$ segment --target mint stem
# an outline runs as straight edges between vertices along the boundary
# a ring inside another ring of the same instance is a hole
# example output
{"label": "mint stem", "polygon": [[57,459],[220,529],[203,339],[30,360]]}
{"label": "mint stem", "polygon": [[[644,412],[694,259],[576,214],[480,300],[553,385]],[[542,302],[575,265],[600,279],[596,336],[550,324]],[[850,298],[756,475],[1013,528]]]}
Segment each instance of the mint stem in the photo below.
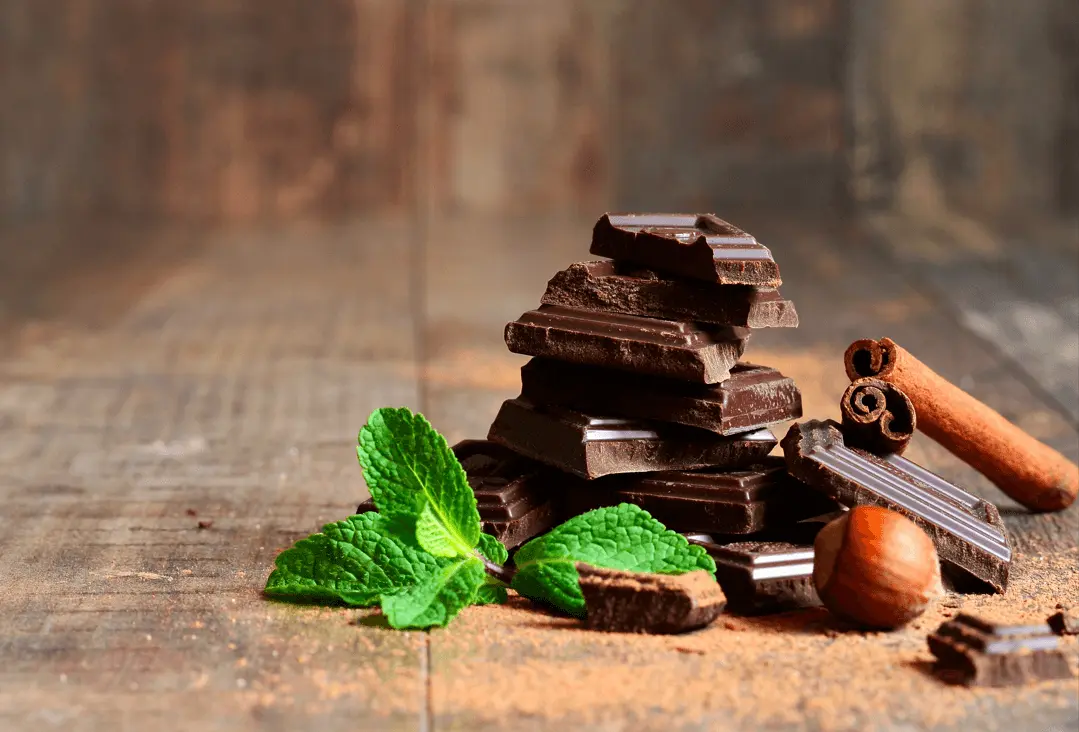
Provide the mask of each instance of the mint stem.
{"label": "mint stem", "polygon": [[499,580],[508,586],[511,584],[515,571],[490,561],[484,557],[480,556],[484,564],[486,573]]}

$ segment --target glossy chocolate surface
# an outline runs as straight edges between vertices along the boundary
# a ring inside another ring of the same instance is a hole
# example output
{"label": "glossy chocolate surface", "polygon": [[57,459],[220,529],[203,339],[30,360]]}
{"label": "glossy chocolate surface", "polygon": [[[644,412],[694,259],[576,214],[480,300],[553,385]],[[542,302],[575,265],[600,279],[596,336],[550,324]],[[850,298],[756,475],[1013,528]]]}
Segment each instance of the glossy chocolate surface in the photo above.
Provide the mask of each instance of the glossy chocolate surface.
{"label": "glossy chocolate surface", "polygon": [[936,658],[935,672],[944,680],[971,686],[1011,686],[1047,680],[1072,678],[1072,673],[1066,658],[1059,647],[1059,638],[1054,635],[1047,624],[1017,625],[1003,625],[990,622],[964,613],[944,623],[927,639],[929,647]]}
{"label": "glossy chocolate surface", "polygon": [[781,284],[779,270],[770,251],[749,234],[712,214],[606,214],[594,226],[591,250],[592,254],[635,263],[667,273],[726,285],[735,284],[776,287]]}
{"label": "glossy chocolate surface", "polygon": [[541,302],[545,304],[658,318],[752,328],[781,327],[798,327],[798,315],[793,303],[783,297],[777,289],[744,285],[722,285],[668,275],[630,263],[601,260],[573,264],[550,279]]}
{"label": "glossy chocolate surface", "polygon": [[505,327],[505,341],[511,352],[576,363],[709,384],[729,378],[730,370],[743,352],[748,334],[745,330],[722,326],[704,326],[686,322],[665,320],[547,305],[523,315]]}
{"label": "glossy chocolate surface", "polygon": [[657,377],[640,375],[589,366],[579,366],[549,359],[533,359],[521,369],[522,397],[537,403],[550,404],[621,417],[664,421],[696,427],[724,435],[738,434],[802,416],[801,394],[792,379],[771,368],[742,363],[732,367],[729,378],[715,385],[696,384]]}

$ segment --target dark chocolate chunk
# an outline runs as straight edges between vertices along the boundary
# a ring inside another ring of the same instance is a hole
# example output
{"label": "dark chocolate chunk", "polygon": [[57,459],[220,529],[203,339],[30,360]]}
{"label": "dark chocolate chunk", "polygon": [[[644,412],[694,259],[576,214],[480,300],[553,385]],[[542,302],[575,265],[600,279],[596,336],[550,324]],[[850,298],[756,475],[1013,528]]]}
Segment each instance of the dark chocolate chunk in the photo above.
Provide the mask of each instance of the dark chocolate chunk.
{"label": "dark chocolate chunk", "polygon": [[751,534],[773,527],[785,526],[836,508],[835,502],[812,491],[788,476],[781,457],[763,459],[760,464],[731,470],[709,469],[693,471],[675,471],[613,476],[592,481],[586,486],[567,495],[567,507],[575,514],[603,506],[613,506],[623,502],[637,504],[669,528],[681,532],[703,532],[727,535]]}
{"label": "dark chocolate chunk", "polygon": [[994,624],[967,614],[962,614],[943,624],[926,640],[937,661],[934,670],[942,680],[965,685],[997,687],[1018,685],[1048,680],[1073,678],[1066,658],[1059,648],[1059,640],[1046,624],[1011,626]]}
{"label": "dark chocolate chunk", "polygon": [[613,632],[665,634],[684,632],[708,625],[722,613],[725,602],[724,594],[716,580],[706,571],[700,570],[678,575],[667,575],[631,572],[601,568],[578,562],[579,583],[586,605],[586,626],[591,629]]}
{"label": "dark chocolate chunk", "polygon": [[728,610],[734,613],[748,615],[788,611],[794,609],[820,605],[813,581],[814,548],[812,544],[798,545],[786,542],[762,541],[748,541],[719,545],[703,538],[686,536],[690,541],[704,547],[717,564],[716,576],[728,600]]}
{"label": "dark chocolate chunk", "polygon": [[947,571],[959,573],[961,579],[974,579],[1002,593],[1007,585],[1012,552],[1006,531],[995,507],[898,455],[877,456],[860,449],[846,446],[836,423],[812,420],[792,426],[782,443],[789,472],[801,481],[846,505],[877,505],[899,512],[919,525],[933,540],[942,564]]}
{"label": "dark chocolate chunk", "polygon": [[728,285],[736,284],[775,287],[781,284],[779,270],[770,251],[749,234],[712,214],[606,214],[594,226],[590,252],[596,255],[632,262],[664,272],[700,280]]}
{"label": "dark chocolate chunk", "polygon": [[739,285],[723,285],[673,277],[626,262],[601,261],[578,262],[558,273],[550,280],[541,302],[545,304],[658,318],[754,328],[798,326],[798,316],[793,303],[783,298],[777,289]]}
{"label": "dark chocolate chunk", "polygon": [[536,403],[560,405],[569,408],[627,418],[648,419],[687,425],[726,435],[750,431],[783,421],[797,419],[802,415],[801,395],[793,380],[771,368],[749,364],[737,364],[731,369],[729,378],[716,385],[695,384],[671,379],[619,372],[592,366],[580,366],[550,359],[533,359],[521,369],[522,389],[521,396]]}
{"label": "dark chocolate chunk", "polygon": [[1058,635],[1079,635],[1079,616],[1069,615],[1063,611],[1059,611],[1048,618],[1048,626]]}
{"label": "dark chocolate chunk", "polygon": [[[464,440],[452,448],[464,468],[477,501],[482,531],[498,539],[510,550],[547,531],[557,523],[561,515],[559,498],[561,494],[560,477],[555,472],[500,445],[482,440]],[[357,513],[376,510],[373,501],[369,499],[358,506]]]}
{"label": "dark chocolate chunk", "polygon": [[524,315],[505,327],[505,340],[510,352],[551,358],[571,362],[710,384],[725,380],[743,352],[748,335],[744,330],[721,326],[704,326],[691,323],[545,305]]}
{"label": "dark chocolate chunk", "polygon": [[554,406],[538,406],[524,399],[515,399],[504,402],[488,434],[489,439],[521,454],[581,477],[591,479],[610,474],[692,469],[712,466],[733,468],[758,462],[776,445],[775,437],[768,429],[727,437],[685,426],[590,415]]}

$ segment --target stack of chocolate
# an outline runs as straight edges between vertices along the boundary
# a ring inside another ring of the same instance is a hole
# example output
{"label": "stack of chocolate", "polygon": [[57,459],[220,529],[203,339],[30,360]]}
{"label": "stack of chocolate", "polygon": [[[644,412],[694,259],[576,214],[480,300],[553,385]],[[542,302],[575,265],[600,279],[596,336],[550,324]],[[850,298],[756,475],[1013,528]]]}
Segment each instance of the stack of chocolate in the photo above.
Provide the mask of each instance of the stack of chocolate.
{"label": "stack of chocolate", "polygon": [[[768,426],[801,417],[801,396],[794,382],[771,367],[739,362],[753,328],[798,326],[796,308],[779,293],[780,273],[770,251],[749,234],[712,215],[700,215],[606,215],[595,226],[590,252],[610,259],[572,264],[551,279],[538,307],[506,326],[505,339],[510,351],[534,357],[522,368],[522,394],[503,403],[485,442],[469,441],[454,447],[476,492],[487,529],[512,548],[569,517],[594,508],[628,501],[639,505],[672,529],[687,533],[728,556],[732,576],[752,575],[755,561],[764,562],[774,579],[783,579],[782,566],[796,566],[800,593],[808,581],[812,547],[781,530],[836,506],[790,479],[780,458],[768,458],[777,441]],[[770,533],[789,542],[776,547],[764,541]],[[719,545],[741,541],[731,552]]]}

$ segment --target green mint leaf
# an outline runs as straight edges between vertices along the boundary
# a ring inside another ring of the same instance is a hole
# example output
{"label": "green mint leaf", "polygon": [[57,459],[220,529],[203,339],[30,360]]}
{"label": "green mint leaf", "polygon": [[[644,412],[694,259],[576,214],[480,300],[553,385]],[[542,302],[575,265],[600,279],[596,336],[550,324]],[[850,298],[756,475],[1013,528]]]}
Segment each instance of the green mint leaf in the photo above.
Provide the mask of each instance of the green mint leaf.
{"label": "green mint leaf", "polygon": [[480,520],[474,495],[463,469],[444,439],[421,414],[413,414],[408,408],[382,408],[375,411],[359,434],[357,452],[369,490],[381,514],[410,517],[416,519],[416,536],[420,546],[430,553],[442,557],[469,556],[479,540]]}
{"label": "green mint leaf", "polygon": [[474,556],[439,560],[439,569],[416,585],[396,594],[382,595],[381,608],[391,626],[398,629],[411,628],[422,629],[434,626],[444,626],[463,608],[473,604],[484,581],[485,574],[483,562]]}
{"label": "green mint leaf", "polygon": [[635,505],[623,503],[617,506],[594,510],[576,517],[521,547],[515,555],[516,572],[511,587],[531,599],[548,603],[572,615],[583,616],[585,608],[574,563],[579,561],[601,567],[631,571],[676,574],[702,569],[715,573],[715,563],[702,547],[691,545],[682,535],[667,529],[644,510]]}
{"label": "green mint leaf", "polygon": [[500,565],[505,565],[509,557],[508,550],[499,540],[492,536],[481,532],[478,542],[477,548],[484,557],[491,562]]}
{"label": "green mint leaf", "polygon": [[299,541],[276,558],[275,568],[268,578],[265,590],[267,595],[278,598],[314,602],[342,602],[349,605],[362,606],[377,604],[380,595],[400,591],[416,584],[438,570],[438,561],[416,545],[414,525],[406,519],[394,519],[372,512],[325,525],[322,531]]}
{"label": "green mint leaf", "polygon": [[480,605],[493,604],[503,604],[508,600],[508,596],[506,586],[500,581],[489,575],[485,574],[484,581],[477,594],[474,604]]}

